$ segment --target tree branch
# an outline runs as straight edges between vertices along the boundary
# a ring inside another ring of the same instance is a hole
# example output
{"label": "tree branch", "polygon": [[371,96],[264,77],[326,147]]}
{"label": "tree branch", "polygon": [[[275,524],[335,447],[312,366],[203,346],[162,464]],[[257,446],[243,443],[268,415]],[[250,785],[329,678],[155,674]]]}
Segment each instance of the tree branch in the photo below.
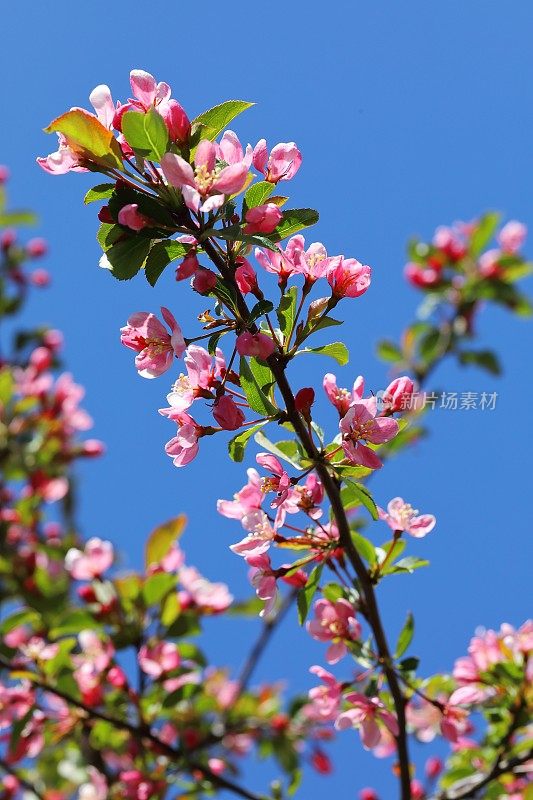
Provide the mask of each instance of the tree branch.
{"label": "tree branch", "polygon": [[[329,499],[338,528],[340,541],[355,571],[361,587],[367,619],[375,639],[380,662],[386,677],[393,700],[400,732],[396,738],[400,774],[401,800],[411,800],[411,790],[410,765],[407,740],[405,708],[406,701],[392,665],[392,660],[375,595],[374,586],[363,561],[353,542],[348,520],[341,499],[339,482],[330,474],[328,465],[318,450],[301,417],[296,408],[294,396],[285,374],[286,364],[285,359],[274,352],[267,360],[285,404],[287,416],[302,444],[308,457],[312,460]],[[231,282],[237,295],[238,310],[241,317],[252,332],[257,332],[257,326],[249,321],[249,309],[234,279],[233,272],[208,239],[202,242],[203,248],[225,279]]]}

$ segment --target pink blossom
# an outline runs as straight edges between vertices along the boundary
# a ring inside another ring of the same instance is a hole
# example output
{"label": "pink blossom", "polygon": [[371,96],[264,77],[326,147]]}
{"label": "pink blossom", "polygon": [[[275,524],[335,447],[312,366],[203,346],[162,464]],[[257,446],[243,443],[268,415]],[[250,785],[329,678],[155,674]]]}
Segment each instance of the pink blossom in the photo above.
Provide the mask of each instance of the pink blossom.
{"label": "pink blossom", "polygon": [[264,234],[272,233],[280,222],[282,218],[282,213],[276,204],[272,203],[268,203],[249,209],[246,213],[245,218],[246,224],[244,228],[244,233],[249,234],[259,233]]}
{"label": "pink blossom", "polygon": [[371,278],[371,269],[368,265],[363,265],[355,259],[345,259],[343,255],[332,258],[328,267],[326,276],[335,297],[342,298],[348,297],[353,298],[358,297],[365,293],[370,286]]}
{"label": "pink blossom", "polygon": [[[64,174],[69,171],[86,171],[85,167],[80,164],[80,157],[69,145],[66,137],[58,132],[58,150],[46,157],[40,157],[35,160],[43,170],[54,175]],[[95,115],[82,109],[77,109],[90,117],[96,117],[105,128],[111,129],[115,112],[109,87],[105,85],[99,85],[91,92],[89,99],[95,111]]]}
{"label": "pink blossom", "polygon": [[43,638],[39,636],[33,636],[26,642],[20,645],[20,650],[26,658],[32,661],[39,662],[49,661],[55,657],[59,651],[59,644],[47,644]]}
{"label": "pink blossom", "polygon": [[95,630],[82,630],[78,635],[78,640],[81,652],[81,654],[74,656],[74,662],[77,667],[86,667],[90,665],[101,678],[103,673],[109,666],[115,651],[111,641],[102,638]]}
{"label": "pink blossom", "polygon": [[271,337],[263,333],[259,332],[254,334],[249,331],[245,331],[237,337],[236,343],[237,351],[241,356],[252,356],[264,361],[274,352],[275,344]]}
{"label": "pink blossom", "polygon": [[426,267],[414,262],[409,262],[404,269],[404,276],[409,283],[419,288],[427,288],[436,285],[440,280],[440,271],[432,267]]}
{"label": "pink blossom", "polygon": [[217,154],[217,145],[207,140],[202,140],[197,148],[194,161],[194,168],[180,156],[172,153],[165,154],[161,161],[161,167],[164,175],[170,185],[181,189],[184,201],[188,208],[196,213],[213,211],[221,207],[225,201],[225,196],[236,194],[242,190],[245,184],[248,172],[248,166],[243,162],[230,165],[225,167],[217,166],[216,160]]}
{"label": "pink blossom", "polygon": [[269,156],[266,140],[262,138],[253,149],[253,163],[254,167],[264,174],[266,180],[272,183],[277,183],[281,180],[287,180],[292,179],[300,167],[302,162],[302,157],[300,152],[294,142],[277,144],[272,150]]}
{"label": "pink blossom", "polygon": [[502,256],[501,250],[496,249],[491,249],[481,255],[478,262],[478,267],[480,275],[485,278],[490,279],[499,277],[501,275],[502,271],[500,264],[500,260]]}
{"label": "pink blossom", "polygon": [[38,157],[36,160],[38,165],[46,172],[53,175],[59,175],[64,174],[70,171],[86,171],[86,168],[80,165],[79,156],[71,148],[68,144],[65,135],[58,133],[58,150],[45,157]]}
{"label": "pink blossom", "polygon": [[200,429],[191,416],[182,412],[173,414],[172,420],[177,422],[180,426],[175,437],[168,441],[165,446],[165,451],[167,455],[173,459],[174,466],[179,467],[187,466],[196,456],[199,450],[198,441]]}
{"label": "pink blossom", "polygon": [[222,583],[213,583],[209,581],[204,577],[193,567],[183,567],[180,571],[179,576],[180,582],[196,606],[204,613],[214,614],[223,612],[230,606],[233,601],[233,597],[230,593],[226,584]]}
{"label": "pink blossom", "polygon": [[521,249],[525,241],[527,234],[527,226],[517,221],[513,220],[507,223],[500,231],[498,237],[498,241],[503,251],[508,254],[515,254]]}
{"label": "pink blossom", "polygon": [[438,227],[433,238],[433,245],[442,251],[451,261],[456,262],[463,258],[467,251],[461,229],[457,225],[452,228],[442,226]]}
{"label": "pink blossom", "polygon": [[87,766],[87,776],[90,782],[86,782],[80,785],[78,792],[78,800],[107,800],[108,796],[108,787],[106,779],[94,766]]}
{"label": "pink blossom", "polygon": [[362,376],[358,376],[353,385],[351,392],[346,389],[338,387],[336,376],[328,372],[324,377],[323,382],[323,386],[327,396],[330,401],[337,409],[341,417],[344,417],[352,404],[356,403],[362,399],[364,391],[364,380]]}
{"label": "pink blossom", "polygon": [[137,312],[130,316],[126,326],[121,329],[121,343],[139,354],[135,357],[135,365],[141,377],[150,378],[158,377],[170,368],[173,362],[174,356],[180,357],[185,350],[186,345],[180,327],[171,313],[167,308],[161,307],[161,313],[171,332],[170,335],[163,325],[154,314],[147,312]]}
{"label": "pink blossom", "polygon": [[181,659],[178,647],[174,642],[159,641],[154,644],[145,644],[139,649],[138,656],[138,661],[141,668],[145,673],[155,679],[158,679],[162,675],[178,668],[181,663]]}
{"label": "pink blossom", "polygon": [[130,74],[130,84],[134,97],[129,99],[127,103],[121,105],[116,109],[113,119],[113,126],[121,132],[122,126],[122,118],[125,112],[134,111],[143,113],[154,107],[165,121],[171,141],[180,144],[186,142],[190,134],[190,122],[184,110],[177,100],[171,99],[171,90],[167,83],[162,82],[158,83],[152,75],[142,70],[133,70]]}
{"label": "pink blossom", "polygon": [[323,512],[320,506],[324,498],[324,489],[322,484],[315,473],[310,473],[307,477],[303,485],[298,484],[294,487],[293,491],[297,498],[297,502],[298,508],[306,513],[310,518],[315,520],[320,518]]}
{"label": "pink blossom", "polygon": [[393,531],[404,531],[416,538],[422,538],[428,534],[434,527],[436,523],[436,518],[432,515],[427,514],[419,516],[419,512],[406,502],[400,497],[396,497],[389,502],[387,508],[387,512],[380,508],[378,508],[380,519],[384,520]]}
{"label": "pink blossom", "polygon": [[118,223],[137,232],[148,226],[152,223],[149,219],[139,212],[137,203],[130,203],[121,208],[118,214]]}
{"label": "pink blossom", "polygon": [[311,711],[312,717],[323,722],[334,721],[337,717],[340,711],[340,705],[342,694],[342,686],[331,673],[319,666],[312,666],[309,671],[318,677],[323,681],[322,685],[310,689],[308,694],[311,702],[306,709],[306,715]]}
{"label": "pink blossom", "polygon": [[0,165],[0,185],[4,184],[8,181],[10,176],[10,172],[7,166],[3,165]]}
{"label": "pink blossom", "polygon": [[120,772],[119,777],[122,785],[121,796],[125,800],[157,800],[166,792],[167,786],[166,781],[154,780],[147,776],[138,770],[134,769]]}
{"label": "pink blossom", "polygon": [[300,245],[296,237],[292,237],[288,242],[285,250],[279,247],[276,251],[266,250],[257,247],[254,252],[255,258],[264,269],[269,272],[278,275],[278,283],[282,286],[286,283],[289,277],[300,272],[296,260],[299,256]]}
{"label": "pink blossom", "polygon": [[315,602],[314,608],[315,618],[307,623],[307,630],[313,638],[323,642],[328,641],[332,642],[326,654],[326,661],[331,664],[337,663],[347,652],[346,641],[356,641],[361,636],[361,627],[355,616],[355,612],[352,605],[346,599],[342,598],[334,602],[326,599],[321,599]]}
{"label": "pink blossom", "polygon": [[342,444],[346,458],[352,463],[375,469],[382,467],[382,462],[373,450],[360,442],[364,441],[374,444],[388,442],[398,433],[398,424],[393,418],[376,417],[376,399],[372,397],[368,400],[362,400],[351,405],[346,414],[340,421],[339,426],[343,439]]}
{"label": "pink blossom", "polygon": [[208,397],[212,396],[209,390],[213,387],[223,365],[223,359],[221,351],[217,351],[217,358],[214,363],[211,355],[203,348],[197,345],[190,345],[186,351],[184,362],[187,369],[187,375],[181,374],[172,387],[171,391],[167,396],[169,408],[158,410],[162,415],[173,419],[191,406],[195,399],[202,396]]}
{"label": "pink blossom", "polygon": [[96,537],[88,539],[85,545],[84,552],[74,547],[68,550],[65,557],[65,566],[75,580],[91,580],[102,575],[112,565],[114,556],[112,542],[102,540]]}
{"label": "pink blossom", "polygon": [[229,395],[222,395],[216,402],[213,408],[213,415],[217,423],[225,430],[235,431],[242,426],[245,420],[244,413],[236,404],[233,398]]}
{"label": "pink blossom", "polygon": [[415,701],[411,700],[406,707],[406,713],[407,721],[419,741],[426,743],[432,742],[439,731],[442,718],[442,713],[438,705],[425,700],[419,700]]}
{"label": "pink blossom", "polygon": [[252,510],[243,517],[242,522],[243,528],[248,531],[247,536],[239,542],[229,547],[235,553],[244,557],[260,555],[266,552],[274,540],[276,534],[275,529],[271,526],[267,516],[262,510]]}
{"label": "pink blossom", "polygon": [[277,588],[276,577],[271,565],[270,558],[265,552],[261,554],[246,557],[247,564],[252,568],[250,572],[250,580],[259,598],[266,601],[265,605],[260,613],[260,617],[268,616],[274,608],[277,597]]}
{"label": "pink blossom", "polygon": [[240,257],[236,260],[238,265],[235,271],[235,280],[240,291],[245,295],[257,289],[257,275],[248,260],[243,257]]}
{"label": "pink blossom", "polygon": [[358,693],[351,693],[346,696],[346,700],[353,704],[352,708],[340,714],[335,723],[335,727],[340,730],[352,727],[359,728],[362,743],[365,749],[371,749],[377,746],[380,742],[382,735],[380,724],[384,725],[393,736],[397,736],[399,731],[398,724],[396,718],[377,697],[370,698]]}
{"label": "pink blossom", "polygon": [[276,499],[271,504],[271,508],[277,508],[287,499],[291,485],[291,482],[287,472],[285,471],[280,462],[276,457],[268,453],[259,453],[256,457],[257,463],[262,466],[270,472],[272,477],[262,479],[261,486],[263,492],[275,491],[277,495]]}
{"label": "pink blossom", "polygon": [[238,492],[234,494],[234,500],[228,500],[219,499],[217,503],[217,509],[220,514],[229,518],[242,520],[249,513],[260,508],[264,497],[261,487],[261,480],[258,473],[254,468],[247,469],[248,481],[244,487]]}
{"label": "pink blossom", "polygon": [[389,413],[397,412],[408,408],[414,391],[414,385],[413,380],[406,376],[402,376],[397,378],[390,383],[384,391],[382,396],[383,410]]}
{"label": "pink blossom", "polygon": [[251,145],[247,145],[245,153],[236,134],[231,129],[224,132],[217,149],[217,158],[228,165],[236,165],[244,164],[248,170],[252,162],[252,150]]}
{"label": "pink blossom", "polygon": [[299,272],[304,275],[307,284],[312,284],[318,279],[326,276],[327,271],[333,259],[328,258],[327,252],[323,244],[319,242],[312,243],[305,251],[305,240],[301,233],[291,238],[293,245],[293,256]]}

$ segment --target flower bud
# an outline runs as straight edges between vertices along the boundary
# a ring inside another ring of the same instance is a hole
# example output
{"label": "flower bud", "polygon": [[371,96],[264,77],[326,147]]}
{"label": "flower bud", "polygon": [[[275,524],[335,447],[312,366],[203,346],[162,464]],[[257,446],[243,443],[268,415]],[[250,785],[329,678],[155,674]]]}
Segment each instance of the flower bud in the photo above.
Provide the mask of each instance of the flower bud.
{"label": "flower bud", "polygon": [[295,404],[296,408],[306,419],[310,420],[310,411],[315,399],[315,391],[310,387],[300,389],[295,396]]}
{"label": "flower bud", "polygon": [[236,430],[241,427],[244,422],[245,418],[244,414],[241,409],[237,406],[233,398],[228,395],[222,395],[216,402],[213,408],[213,416],[220,427],[226,430]]}
{"label": "flower bud", "polygon": [[162,113],[164,119],[169,132],[170,139],[174,142],[181,144],[186,142],[190,136],[191,128],[189,119],[185,111],[177,100],[171,99]]}
{"label": "flower bud", "polygon": [[44,256],[48,250],[48,246],[46,240],[42,238],[38,237],[32,239],[28,241],[25,248],[27,253],[29,257],[34,258],[38,258]]}
{"label": "flower bud", "polygon": [[443,769],[443,763],[441,759],[435,756],[432,756],[427,759],[425,766],[425,773],[428,778],[433,780],[437,778],[441,773]]}
{"label": "flower bud", "polygon": [[238,265],[235,272],[235,280],[240,291],[245,295],[253,291],[257,288],[257,276],[255,271],[250,263],[247,259],[241,257],[236,260]]}
{"label": "flower bud", "polygon": [[244,331],[237,339],[236,344],[237,352],[242,356],[251,356],[256,357],[262,360],[266,360],[273,352],[275,348],[272,338],[261,332],[254,334],[248,331]]}
{"label": "flower bud", "polygon": [[249,209],[246,213],[245,217],[246,225],[243,230],[247,234],[261,233],[266,234],[273,232],[282,219],[282,213],[278,207],[272,202]]}
{"label": "flower bud", "polygon": [[217,276],[213,271],[203,268],[199,268],[194,274],[191,283],[191,287],[197,292],[202,295],[209,294],[215,286],[217,281]]}

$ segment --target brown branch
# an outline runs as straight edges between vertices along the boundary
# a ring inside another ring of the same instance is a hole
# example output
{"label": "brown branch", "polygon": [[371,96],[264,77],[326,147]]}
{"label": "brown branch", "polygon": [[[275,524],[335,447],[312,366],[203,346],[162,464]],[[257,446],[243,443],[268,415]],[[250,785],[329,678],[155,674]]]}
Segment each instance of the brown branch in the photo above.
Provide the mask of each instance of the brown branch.
{"label": "brown branch", "polygon": [[533,758],[533,747],[525,753],[508,760],[502,759],[495,763],[491,770],[477,782],[472,783],[475,775],[465,780],[459,782],[455,784],[456,790],[453,786],[445,792],[434,797],[433,800],[468,800],[476,797],[478,792],[500,776],[510,773],[513,774],[515,769],[525,764]]}
{"label": "brown branch", "polygon": [[[287,419],[292,425],[303,446],[308,457],[312,460],[329,499],[338,528],[340,541],[354,569],[360,584],[367,619],[375,639],[380,662],[386,677],[393,700],[399,727],[399,733],[396,739],[400,774],[401,800],[411,800],[411,788],[410,765],[407,740],[405,708],[406,701],[393,667],[391,655],[380,615],[373,584],[364,563],[353,542],[348,520],[342,503],[339,483],[331,474],[327,463],[317,448],[302,418],[296,408],[294,396],[286,376],[286,358],[275,352],[267,360],[285,404]],[[234,279],[232,271],[208,239],[202,242],[203,248],[225,279],[231,282],[237,295],[238,311],[243,321],[249,323],[249,309]],[[255,324],[249,324],[251,332],[257,332]]]}
{"label": "brown branch", "polygon": [[[215,774],[206,766],[189,758],[191,748],[187,751],[171,746],[161,740],[146,726],[141,727],[102,712],[88,706],[62,690],[47,684],[39,678],[26,676],[35,687],[59,697],[68,704],[82,711],[90,718],[105,722],[120,730],[126,731],[135,739],[140,742],[149,741],[160,753],[165,755],[173,761],[184,761],[186,767],[190,770],[198,770],[211,782],[220,788],[224,788],[247,800],[265,800],[264,796],[256,795],[230,780]],[[211,739],[207,738],[197,746],[195,750],[201,749],[205,746],[221,741],[218,736]],[[12,672],[16,672],[16,668],[0,657],[0,666]]]}
{"label": "brown branch", "polygon": [[44,795],[37,790],[34,785],[4,759],[0,757],[0,768],[7,774],[15,778],[23,788],[30,792],[40,800],[45,800]]}
{"label": "brown branch", "polygon": [[286,615],[297,595],[297,590],[291,590],[284,598],[277,612],[271,619],[267,619],[263,624],[261,632],[251,650],[249,655],[237,680],[239,695],[246,689],[253,674],[259,662],[275,631]]}

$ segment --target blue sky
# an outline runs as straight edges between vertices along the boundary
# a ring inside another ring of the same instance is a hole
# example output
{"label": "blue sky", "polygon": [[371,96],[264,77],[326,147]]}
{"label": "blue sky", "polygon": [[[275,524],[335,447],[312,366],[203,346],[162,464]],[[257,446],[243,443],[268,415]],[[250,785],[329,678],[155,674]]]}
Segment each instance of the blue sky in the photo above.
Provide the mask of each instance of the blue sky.
{"label": "blue sky", "polygon": [[[345,384],[362,372],[373,389],[387,384],[386,368],[372,355],[376,338],[397,335],[413,314],[419,297],[402,279],[406,239],[414,233],[430,237],[435,227],[494,208],[533,227],[531,204],[533,93],[531,35],[533,8],[528,0],[468,0],[389,2],[340,2],[327,6],[300,2],[254,5],[237,0],[229,8],[154,1],[150,5],[99,0],[54,11],[44,5],[21,0],[4,11],[1,99],[5,123],[0,129],[0,161],[11,166],[11,202],[36,208],[51,247],[52,290],[33,297],[26,318],[61,328],[67,337],[67,362],[87,390],[86,405],[96,420],[95,435],[107,442],[108,452],[103,462],[83,465],[80,516],[85,534],[111,538],[124,553],[124,564],[138,566],[147,533],[159,522],[183,511],[191,517],[183,545],[190,560],[212,579],[226,580],[239,597],[248,591],[241,562],[227,550],[240,531],[215,513],[216,497],[230,497],[243,483],[245,465],[227,464],[224,436],[205,442],[200,458],[187,469],[176,471],[162,449],[173,428],[157,414],[167,390],[168,380],[144,381],[135,374],[130,354],[119,345],[118,330],[132,311],[168,305],[180,320],[192,322],[190,292],[166,275],[153,291],[142,279],[120,285],[98,266],[95,209],[81,204],[91,176],[48,177],[35,166],[34,156],[48,153],[55,142],[40,131],[54,117],[73,105],[86,105],[90,90],[106,81],[118,99],[128,96],[128,70],[141,67],[166,80],[191,116],[227,98],[254,100],[258,104],[234,125],[242,140],[297,141],[305,160],[290,188],[293,205],[318,207],[322,216],[315,233],[332,252],[344,252],[374,266],[373,285],[365,297],[342,308],[348,321],[342,332],[352,354],[351,366],[336,371]],[[412,577],[391,579],[381,594],[387,620],[397,630],[409,608],[415,613],[417,627],[413,648],[426,672],[451,667],[477,625],[519,624],[528,613],[527,500],[531,492],[531,454],[524,437],[533,382],[530,368],[531,324],[488,309],[478,322],[479,344],[498,348],[506,371],[501,379],[446,364],[435,376],[435,386],[448,391],[498,391],[495,411],[433,411],[429,416],[432,437],[376,475],[372,488],[380,505],[398,493],[439,518],[435,533],[411,549],[432,561],[432,568]],[[311,686],[307,666],[323,662],[324,649],[289,622],[280,631],[257,675],[264,679],[288,678],[289,687]],[[335,748],[337,768],[326,790],[353,799],[361,785],[374,785],[392,797],[388,766],[361,751],[355,734],[347,733]],[[218,661],[238,665],[257,624],[213,621],[206,647]],[[308,772],[300,795],[312,800],[324,796],[325,780]],[[295,380],[314,372],[317,384],[331,364],[317,360],[295,369]]]}

